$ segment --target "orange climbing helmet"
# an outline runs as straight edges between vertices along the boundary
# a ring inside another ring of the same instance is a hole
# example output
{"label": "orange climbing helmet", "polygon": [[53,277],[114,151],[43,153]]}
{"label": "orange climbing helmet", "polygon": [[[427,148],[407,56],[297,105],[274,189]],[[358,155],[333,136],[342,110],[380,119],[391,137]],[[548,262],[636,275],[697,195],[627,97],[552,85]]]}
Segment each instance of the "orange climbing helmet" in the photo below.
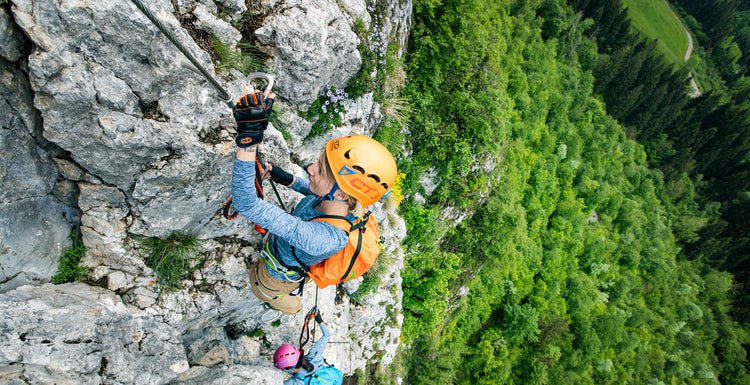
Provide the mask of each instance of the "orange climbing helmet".
{"label": "orange climbing helmet", "polygon": [[395,160],[391,153],[379,142],[371,138],[360,135],[352,135],[345,137],[330,140],[326,147],[326,157],[339,187],[344,192],[358,200],[363,207],[367,207],[373,203],[379,201],[391,191],[397,176],[397,168]]}

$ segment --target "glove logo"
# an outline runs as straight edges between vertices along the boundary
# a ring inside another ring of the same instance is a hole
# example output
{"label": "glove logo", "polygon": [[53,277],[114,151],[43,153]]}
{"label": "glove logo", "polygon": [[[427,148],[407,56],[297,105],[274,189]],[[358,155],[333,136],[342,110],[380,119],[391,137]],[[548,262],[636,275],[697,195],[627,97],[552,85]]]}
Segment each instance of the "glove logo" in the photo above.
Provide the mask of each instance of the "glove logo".
{"label": "glove logo", "polygon": [[240,143],[244,144],[248,144],[252,143],[252,138],[242,138],[240,141]]}

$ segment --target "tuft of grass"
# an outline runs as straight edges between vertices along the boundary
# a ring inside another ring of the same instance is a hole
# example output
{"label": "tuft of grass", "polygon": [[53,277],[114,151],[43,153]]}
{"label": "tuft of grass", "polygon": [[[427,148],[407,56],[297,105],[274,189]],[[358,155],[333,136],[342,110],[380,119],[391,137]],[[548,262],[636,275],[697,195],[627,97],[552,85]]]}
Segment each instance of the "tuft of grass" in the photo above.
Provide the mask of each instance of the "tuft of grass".
{"label": "tuft of grass", "polygon": [[274,113],[270,117],[269,119],[274,128],[275,128],[281,132],[283,137],[287,143],[291,143],[292,137],[287,128],[283,118],[284,112],[276,109],[279,107],[275,107]]}
{"label": "tuft of grass", "polygon": [[385,116],[395,121],[400,126],[406,126],[409,120],[412,108],[408,100],[403,97],[392,97],[386,98],[382,101],[382,110]]}
{"label": "tuft of grass", "polygon": [[392,263],[392,259],[388,256],[381,252],[380,256],[376,260],[371,269],[363,276],[363,280],[358,290],[351,294],[350,298],[350,302],[357,304],[362,302],[365,297],[375,292],[380,285],[382,284],[383,276],[388,268]]}
{"label": "tuft of grass", "polygon": [[68,237],[72,241],[73,247],[66,250],[63,255],[59,258],[57,273],[51,277],[52,281],[56,284],[59,284],[83,280],[88,267],[80,264],[85,255],[86,249],[83,244],[82,239],[75,229],[72,229]]}
{"label": "tuft of grass", "polygon": [[271,323],[271,324],[273,327],[277,327],[281,326],[281,320],[276,320]]}
{"label": "tuft of grass", "polygon": [[400,93],[405,86],[407,79],[407,74],[404,66],[403,59],[399,59],[397,56],[398,48],[394,43],[388,46],[386,58],[386,68],[387,74],[384,86],[386,95],[395,95]]}
{"label": "tuft of grass", "polygon": [[155,237],[145,237],[138,239],[143,247],[143,253],[146,265],[154,270],[157,277],[157,281],[164,290],[173,290],[181,288],[181,281],[187,278],[194,269],[193,261],[195,260],[201,249],[200,241],[196,235],[176,232],[163,239]]}
{"label": "tuft of grass", "polygon": [[220,59],[217,65],[218,70],[233,68],[241,72],[245,75],[253,72],[264,71],[265,65],[261,54],[257,47],[248,43],[238,43],[236,49],[227,44],[222,42],[217,37],[211,36],[212,47]]}

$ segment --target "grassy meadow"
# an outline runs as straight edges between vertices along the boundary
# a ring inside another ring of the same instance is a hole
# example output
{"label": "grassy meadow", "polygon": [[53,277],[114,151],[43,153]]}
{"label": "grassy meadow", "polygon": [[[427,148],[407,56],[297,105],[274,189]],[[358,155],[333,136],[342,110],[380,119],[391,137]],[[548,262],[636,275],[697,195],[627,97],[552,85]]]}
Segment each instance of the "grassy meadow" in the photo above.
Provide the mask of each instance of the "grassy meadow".
{"label": "grassy meadow", "polygon": [[647,36],[648,38],[658,40],[657,51],[664,55],[665,60],[673,64],[677,67],[681,67],[684,63],[684,56],[688,47],[688,39],[680,22],[672,12],[667,4],[661,0],[622,0],[623,5],[627,7],[633,28]]}

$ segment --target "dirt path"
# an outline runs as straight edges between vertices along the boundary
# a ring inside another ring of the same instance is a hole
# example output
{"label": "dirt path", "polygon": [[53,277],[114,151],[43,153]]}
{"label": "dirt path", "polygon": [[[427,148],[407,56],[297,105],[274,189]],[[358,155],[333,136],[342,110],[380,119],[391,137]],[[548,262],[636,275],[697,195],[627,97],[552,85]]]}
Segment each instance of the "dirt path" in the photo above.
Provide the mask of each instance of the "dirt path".
{"label": "dirt path", "polygon": [[[688,40],[688,46],[684,57],[684,61],[687,65],[687,63],[692,53],[694,44],[693,40],[691,35],[680,19],[675,13],[672,9],[667,0],[664,0],[664,2],[669,8],[674,17],[676,18],[685,32],[687,36]],[[688,94],[692,97],[698,97],[702,95],[693,77],[692,72],[688,74],[690,78],[692,91]]]}

